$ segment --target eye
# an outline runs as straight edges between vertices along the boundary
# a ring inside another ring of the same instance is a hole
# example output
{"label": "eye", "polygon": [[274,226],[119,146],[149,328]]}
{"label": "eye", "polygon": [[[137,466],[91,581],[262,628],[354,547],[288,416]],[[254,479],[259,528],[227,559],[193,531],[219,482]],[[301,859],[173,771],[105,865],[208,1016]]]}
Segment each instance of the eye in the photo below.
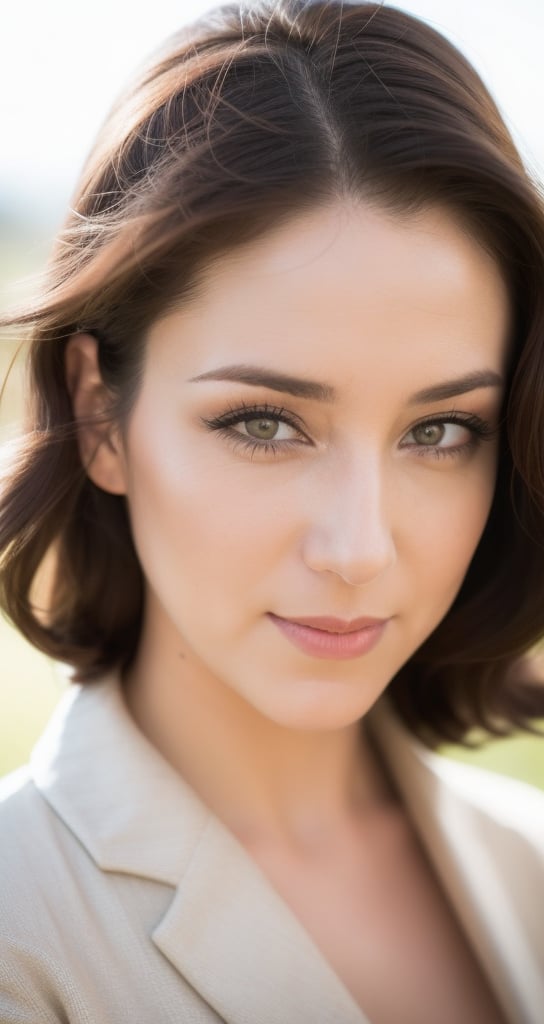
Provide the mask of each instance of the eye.
{"label": "eye", "polygon": [[408,437],[411,435],[414,439],[415,444],[425,447],[458,447],[471,439],[471,432],[467,427],[458,423],[434,422],[424,422],[413,428]]}
{"label": "eye", "polygon": [[403,438],[400,447],[415,450],[418,455],[447,456],[461,456],[478,447],[482,441],[495,437],[498,432],[478,416],[471,414],[461,414],[452,412],[439,418],[425,420],[414,426]]}
{"label": "eye", "polygon": [[299,424],[299,418],[284,409],[266,405],[260,406],[243,406],[229,409],[226,413],[212,419],[203,419],[204,424],[211,430],[217,431],[233,444],[242,446],[252,455],[270,455],[286,453],[302,444],[307,445],[311,443],[307,435]]}
{"label": "eye", "polygon": [[289,424],[276,418],[262,416],[257,418],[248,419],[240,422],[235,429],[239,432],[261,441],[282,440],[287,440],[297,433]]}

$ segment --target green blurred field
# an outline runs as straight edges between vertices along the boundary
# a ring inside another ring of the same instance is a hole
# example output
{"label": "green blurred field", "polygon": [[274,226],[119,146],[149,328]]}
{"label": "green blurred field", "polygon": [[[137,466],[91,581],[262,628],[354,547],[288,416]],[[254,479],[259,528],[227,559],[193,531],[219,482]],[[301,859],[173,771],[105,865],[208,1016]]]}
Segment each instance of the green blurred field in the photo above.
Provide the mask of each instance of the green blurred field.
{"label": "green blurred field", "polygon": [[[66,685],[51,663],[22,640],[0,616],[0,776],[23,764]],[[469,752],[461,748],[445,748],[444,753],[529,782],[544,789],[544,742],[541,738],[521,737],[490,743],[477,751]],[[38,268],[43,258],[44,246],[43,239],[18,237],[10,239],[4,234],[0,247],[0,308],[6,301],[6,290],[2,285]],[[21,369],[20,360],[10,377],[0,408],[0,442],[17,433],[20,411]],[[3,341],[0,345],[0,382],[2,382],[14,350],[13,342]],[[16,291],[9,289],[9,302],[24,295],[25,287]]]}
{"label": "green blurred field", "polygon": [[[50,662],[26,643],[0,616],[0,776],[24,763],[33,745],[59,698],[65,684]],[[33,231],[14,230],[12,225],[2,224],[0,236],[0,309],[19,303],[30,289],[27,277],[41,268],[47,243],[43,236]],[[22,373],[22,360],[18,359],[5,385],[0,408],[0,444],[17,434],[21,411]],[[3,335],[0,344],[0,388],[5,382],[6,374],[16,348],[14,341]]]}

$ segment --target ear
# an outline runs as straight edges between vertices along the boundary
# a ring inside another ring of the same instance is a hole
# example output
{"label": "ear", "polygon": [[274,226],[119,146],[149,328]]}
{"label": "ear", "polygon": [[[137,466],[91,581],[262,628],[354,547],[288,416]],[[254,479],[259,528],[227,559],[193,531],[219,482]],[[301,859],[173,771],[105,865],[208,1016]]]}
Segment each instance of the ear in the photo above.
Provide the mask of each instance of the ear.
{"label": "ear", "polygon": [[126,494],[125,466],[120,434],[113,421],[107,418],[107,412],[110,405],[111,395],[102,379],[99,367],[97,341],[91,334],[77,333],[69,339],[65,352],[65,368],[67,388],[71,399],[74,418],[78,425],[77,436],[81,460],[89,478],[102,489],[113,494]]}

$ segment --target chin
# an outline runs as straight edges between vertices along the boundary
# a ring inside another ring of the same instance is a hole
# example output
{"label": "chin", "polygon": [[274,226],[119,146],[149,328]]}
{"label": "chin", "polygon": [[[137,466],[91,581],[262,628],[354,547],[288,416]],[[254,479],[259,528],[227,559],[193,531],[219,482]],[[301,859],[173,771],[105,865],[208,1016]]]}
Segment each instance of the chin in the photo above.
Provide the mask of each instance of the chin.
{"label": "chin", "polygon": [[267,719],[284,728],[306,731],[330,731],[350,727],[360,720],[372,707],[385,688],[370,687],[362,689],[352,682],[343,684],[337,680],[312,680],[308,681],[293,683],[291,691],[285,699],[271,701],[257,708]]}

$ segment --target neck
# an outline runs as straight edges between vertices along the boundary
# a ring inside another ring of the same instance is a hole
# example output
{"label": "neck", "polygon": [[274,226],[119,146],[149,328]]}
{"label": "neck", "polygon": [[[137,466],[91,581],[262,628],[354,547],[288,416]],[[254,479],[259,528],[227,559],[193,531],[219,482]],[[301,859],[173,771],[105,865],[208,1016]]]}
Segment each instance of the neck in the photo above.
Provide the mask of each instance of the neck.
{"label": "neck", "polygon": [[360,720],[344,728],[327,731],[311,731],[287,728],[268,719],[187,653],[183,660],[167,646],[145,643],[145,633],[137,656],[125,679],[125,694],[129,711],[144,734],[180,774],[215,815],[249,848],[277,842],[295,849],[318,850],[347,825],[360,821],[368,811],[392,797]]}

